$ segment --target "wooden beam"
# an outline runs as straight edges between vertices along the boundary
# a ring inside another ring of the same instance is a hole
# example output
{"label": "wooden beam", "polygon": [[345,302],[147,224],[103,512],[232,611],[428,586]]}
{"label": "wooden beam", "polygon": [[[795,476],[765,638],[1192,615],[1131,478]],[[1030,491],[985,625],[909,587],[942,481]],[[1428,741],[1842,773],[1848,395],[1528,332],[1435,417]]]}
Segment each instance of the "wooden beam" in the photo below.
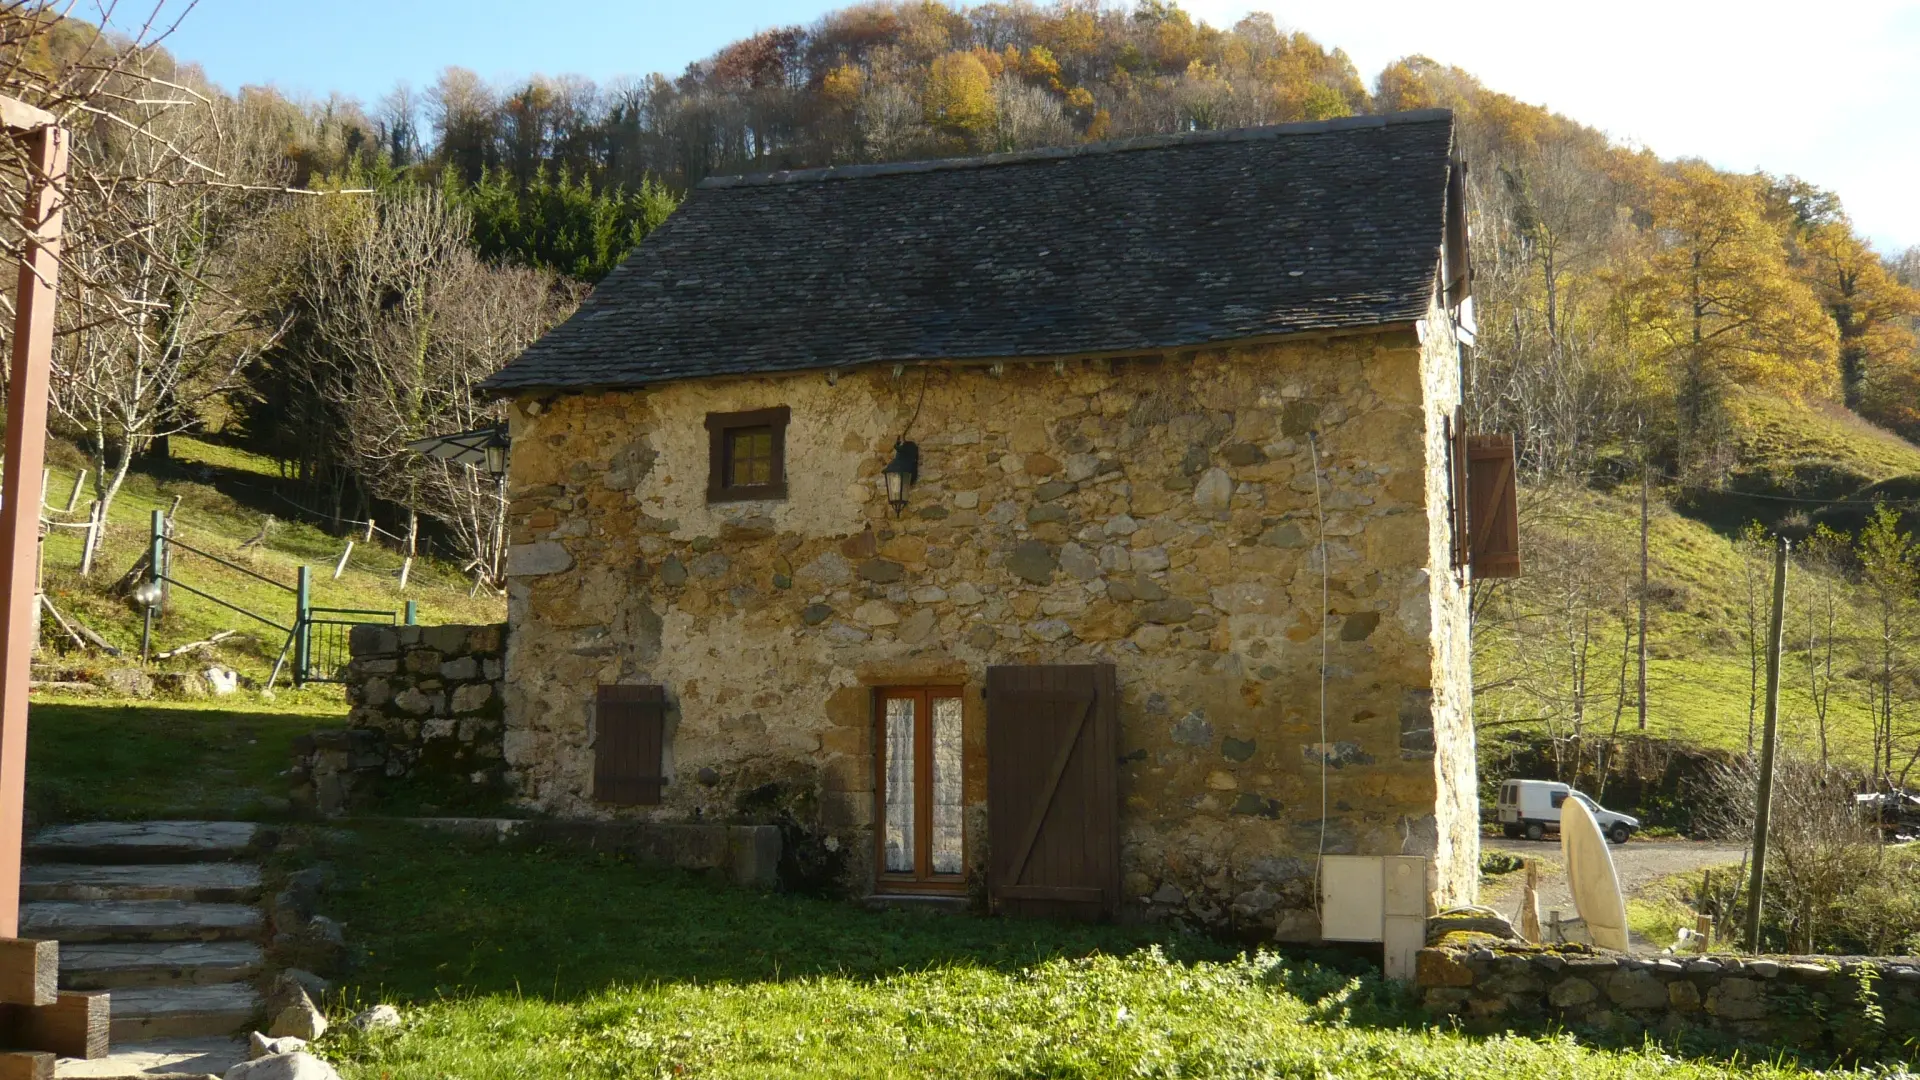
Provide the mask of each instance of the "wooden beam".
{"label": "wooden beam", "polygon": [[0,1080],[53,1080],[56,1054],[42,1051],[10,1051],[0,1053]]}
{"label": "wooden beam", "polygon": [[[5,460],[0,465],[0,938],[17,937],[30,667],[34,638],[40,512],[28,478],[43,469],[60,240],[68,150],[67,132],[48,125],[21,136],[29,159],[29,190],[22,209],[22,227],[28,239],[22,250],[15,299],[15,321],[6,407]],[[0,120],[11,126],[52,120],[39,110],[0,98]]]}
{"label": "wooden beam", "polygon": [[56,1004],[58,995],[57,980],[59,960],[59,949],[56,940],[0,939],[0,1003],[15,1005],[44,1007]]}
{"label": "wooden beam", "polygon": [[107,1056],[110,1030],[110,999],[107,991],[60,992],[54,1005],[42,1007],[12,1005],[0,1006],[0,1040],[10,1046],[50,1052],[62,1057],[92,1060]]}
{"label": "wooden beam", "polygon": [[57,118],[51,113],[10,97],[0,97],[0,126],[14,133],[24,133],[33,132],[50,127],[57,123]]}

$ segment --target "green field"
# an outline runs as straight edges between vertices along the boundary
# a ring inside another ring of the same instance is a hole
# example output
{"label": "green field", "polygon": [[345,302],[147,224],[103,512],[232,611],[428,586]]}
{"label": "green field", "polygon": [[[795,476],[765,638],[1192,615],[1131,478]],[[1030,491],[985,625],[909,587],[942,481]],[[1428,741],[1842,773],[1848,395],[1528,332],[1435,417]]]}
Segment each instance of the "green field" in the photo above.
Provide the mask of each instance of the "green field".
{"label": "green field", "polygon": [[[1752,670],[1745,637],[1749,606],[1742,556],[1731,539],[1701,522],[1656,504],[1649,532],[1650,576],[1655,592],[1649,635],[1648,735],[1743,751],[1747,745]],[[1566,639],[1534,634],[1516,638],[1494,624],[1476,636],[1476,723],[1507,729],[1541,712],[1541,700],[1502,682],[1514,674],[1521,649],[1530,663],[1554,663],[1572,648]],[[1817,748],[1817,724],[1806,663],[1804,607],[1811,580],[1796,567],[1789,577],[1790,614],[1782,668],[1781,724],[1787,744],[1804,753]],[[1532,528],[1589,531],[1631,551],[1637,543],[1637,489],[1609,494],[1587,490],[1558,490],[1540,501],[1552,507],[1537,512]],[[1590,642],[1588,736],[1604,736],[1611,730],[1625,638],[1617,619],[1602,616],[1595,621]],[[1872,724],[1862,681],[1843,679],[1832,692],[1828,719],[1830,751],[1840,759],[1864,761],[1871,745]],[[1631,667],[1621,734],[1637,735]],[[1844,676],[1853,666],[1854,643],[1837,647],[1835,669]],[[1637,581],[1637,564],[1629,558],[1620,573]],[[1538,607],[1548,603],[1528,593],[1525,602]],[[1520,583],[1523,589],[1539,588],[1538,578]],[[1853,616],[1843,634],[1858,628]],[[1767,611],[1760,609],[1762,633]]]}

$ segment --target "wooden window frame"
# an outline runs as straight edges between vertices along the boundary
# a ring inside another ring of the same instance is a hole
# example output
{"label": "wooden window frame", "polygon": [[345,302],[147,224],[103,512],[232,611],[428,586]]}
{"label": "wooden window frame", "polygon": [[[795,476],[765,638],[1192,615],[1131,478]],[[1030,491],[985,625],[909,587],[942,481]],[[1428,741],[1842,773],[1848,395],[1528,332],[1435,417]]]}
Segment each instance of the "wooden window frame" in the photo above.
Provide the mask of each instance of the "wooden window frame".
{"label": "wooden window frame", "polygon": [[[708,414],[705,421],[709,436],[709,481],[707,489],[707,503],[761,500],[785,500],[788,495],[785,439],[790,417],[790,407],[782,406],[752,411]],[[757,485],[728,485],[728,437],[731,432],[754,427],[769,427],[772,435],[771,483]]]}
{"label": "wooden window frame", "polygon": [[[965,705],[963,688],[955,685],[889,686],[873,688],[874,762],[874,814],[875,892],[882,894],[918,893],[964,894],[966,890],[964,809],[962,816],[962,871],[951,874],[936,874],[931,869],[932,851],[933,748],[932,741],[933,702],[938,699],[952,699],[961,701],[963,734]],[[886,702],[903,699],[915,701],[915,748],[914,787],[915,799],[914,848],[916,869],[911,873],[891,872],[886,869]],[[965,756],[963,744],[961,786],[965,789]]]}

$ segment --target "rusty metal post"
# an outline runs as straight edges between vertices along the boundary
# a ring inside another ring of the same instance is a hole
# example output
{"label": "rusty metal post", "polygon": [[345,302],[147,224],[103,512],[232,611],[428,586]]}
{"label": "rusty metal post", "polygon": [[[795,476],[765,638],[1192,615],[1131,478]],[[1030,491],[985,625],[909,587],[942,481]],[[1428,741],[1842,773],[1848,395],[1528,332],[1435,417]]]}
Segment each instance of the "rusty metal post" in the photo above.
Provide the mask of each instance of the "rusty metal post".
{"label": "rusty metal post", "polygon": [[0,120],[21,140],[32,172],[21,218],[26,238],[19,270],[13,346],[8,388],[4,467],[0,471],[0,609],[0,938],[18,937],[20,868],[23,842],[28,706],[39,511],[31,480],[43,469],[64,183],[67,163],[67,136],[47,114],[12,101],[0,102]]}

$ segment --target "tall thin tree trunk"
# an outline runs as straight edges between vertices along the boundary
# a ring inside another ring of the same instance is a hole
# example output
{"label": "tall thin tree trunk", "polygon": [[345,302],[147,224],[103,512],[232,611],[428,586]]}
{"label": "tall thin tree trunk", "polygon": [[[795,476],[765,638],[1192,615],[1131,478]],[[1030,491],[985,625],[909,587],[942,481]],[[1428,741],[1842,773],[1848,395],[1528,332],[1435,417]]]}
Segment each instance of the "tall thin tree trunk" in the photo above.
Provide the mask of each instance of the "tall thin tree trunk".
{"label": "tall thin tree trunk", "polygon": [[1640,574],[1637,601],[1638,605],[1637,718],[1639,731],[1646,731],[1648,722],[1647,677],[1648,651],[1647,647],[1649,572],[1649,535],[1650,513],[1649,504],[1650,462],[1643,460],[1643,469],[1640,506]]}

